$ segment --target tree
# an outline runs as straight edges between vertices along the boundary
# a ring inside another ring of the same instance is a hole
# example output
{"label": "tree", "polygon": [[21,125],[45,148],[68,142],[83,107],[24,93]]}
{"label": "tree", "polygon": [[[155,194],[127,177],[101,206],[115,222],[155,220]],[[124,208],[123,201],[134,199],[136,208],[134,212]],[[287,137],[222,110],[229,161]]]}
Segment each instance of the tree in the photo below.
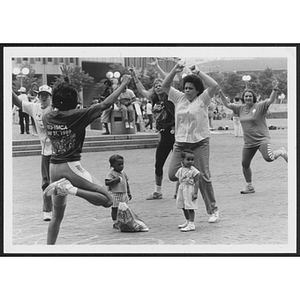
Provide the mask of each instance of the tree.
{"label": "tree", "polygon": [[230,72],[224,79],[224,86],[223,84],[224,93],[231,99],[232,99],[244,89],[244,84],[241,76],[234,72]]}
{"label": "tree", "polygon": [[82,70],[82,68],[78,66],[70,66],[64,64],[64,65],[60,66],[60,67],[62,74],[60,77],[55,76],[55,81],[53,85],[53,88],[57,87],[60,83],[65,81],[65,78],[68,78],[69,82],[74,85],[78,93],[79,93],[86,87],[94,83],[94,78],[90,76],[89,75],[89,74]]}
{"label": "tree", "polygon": [[273,69],[267,68],[265,70],[259,73],[260,91],[261,94],[263,98],[268,98],[272,91],[273,85],[272,87],[272,82],[274,79],[274,74],[272,70]]}
{"label": "tree", "polygon": [[82,68],[78,66],[71,66],[63,64],[60,68],[63,75],[59,76],[60,77],[55,76],[55,81],[53,85],[53,89],[54,89],[61,83],[67,80],[72,84],[74,85],[76,90],[77,90],[79,98],[79,102],[82,104],[83,102],[81,98],[79,93],[86,87],[94,83],[94,78],[90,76],[89,75],[89,74],[82,70]]}
{"label": "tree", "polygon": [[[19,66],[20,71],[21,70],[24,68],[28,68],[29,70],[29,74],[26,74],[28,75],[22,77],[22,86],[26,88],[27,91],[31,90],[33,85],[36,85],[40,86],[41,84],[41,79],[37,77],[36,78],[35,71],[31,65],[29,63],[25,62]],[[14,92],[15,91],[19,90],[21,86],[21,78],[17,76],[13,79],[12,84]]]}

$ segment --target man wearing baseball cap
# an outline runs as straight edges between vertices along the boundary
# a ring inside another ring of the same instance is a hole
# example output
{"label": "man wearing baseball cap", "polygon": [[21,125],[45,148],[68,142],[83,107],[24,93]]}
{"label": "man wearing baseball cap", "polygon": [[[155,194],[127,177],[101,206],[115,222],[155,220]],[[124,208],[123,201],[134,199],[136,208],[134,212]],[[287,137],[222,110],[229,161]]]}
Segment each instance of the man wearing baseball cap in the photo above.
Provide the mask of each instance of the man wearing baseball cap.
{"label": "man wearing baseball cap", "polygon": [[[23,112],[22,108],[19,108],[19,120],[20,130],[20,134],[24,134],[24,132],[25,130],[27,134],[30,134],[29,129],[29,116],[27,113]],[[20,93],[18,97],[22,102],[25,101],[23,102],[29,101],[27,96],[26,93],[26,88],[24,87],[19,87],[21,88],[17,91]],[[25,125],[24,123],[25,121]]]}
{"label": "man wearing baseball cap", "polygon": [[[38,94],[39,102],[33,102],[25,101],[21,99],[13,92],[13,103],[31,116],[34,120],[42,148],[41,157],[41,164],[42,186],[42,190],[43,192],[50,183],[49,169],[50,163],[50,158],[52,153],[52,149],[50,141],[46,134],[44,126],[42,120],[43,115],[49,113],[52,109],[51,105],[52,97],[52,88],[47,85],[43,85],[39,87]],[[43,217],[44,221],[50,221],[52,216],[52,203],[51,196],[43,196]]]}

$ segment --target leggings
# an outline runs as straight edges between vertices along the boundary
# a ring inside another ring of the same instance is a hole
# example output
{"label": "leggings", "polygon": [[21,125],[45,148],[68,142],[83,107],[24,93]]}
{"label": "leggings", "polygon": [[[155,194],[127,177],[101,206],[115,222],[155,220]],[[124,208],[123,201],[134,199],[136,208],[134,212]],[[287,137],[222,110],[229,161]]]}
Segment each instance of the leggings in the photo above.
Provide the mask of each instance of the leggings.
{"label": "leggings", "polygon": [[161,136],[158,146],[156,150],[155,159],[155,175],[159,177],[163,177],[163,167],[165,163],[170,152],[172,151],[175,140],[174,134],[171,133],[171,128],[167,128],[160,132]]}

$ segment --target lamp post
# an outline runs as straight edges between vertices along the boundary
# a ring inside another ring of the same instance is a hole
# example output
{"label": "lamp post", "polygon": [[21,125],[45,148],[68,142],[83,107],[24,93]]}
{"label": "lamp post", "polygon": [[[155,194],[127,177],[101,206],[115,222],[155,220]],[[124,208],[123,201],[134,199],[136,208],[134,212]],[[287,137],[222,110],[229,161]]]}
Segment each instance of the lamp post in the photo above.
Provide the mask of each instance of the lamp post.
{"label": "lamp post", "polygon": [[244,75],[242,78],[242,80],[245,82],[246,86],[246,90],[248,87],[248,83],[251,79],[251,76],[249,75]]}
{"label": "lamp post", "polygon": [[30,70],[27,68],[26,67],[21,69],[17,67],[16,66],[13,70],[13,74],[16,75],[17,78],[20,78],[21,86],[22,88],[23,84],[23,78],[27,76],[29,74]]}
{"label": "lamp post", "polygon": [[110,71],[106,73],[106,77],[112,81],[113,85],[112,86],[114,91],[117,86],[119,82],[119,79],[121,75],[120,72],[117,71],[115,72]]}

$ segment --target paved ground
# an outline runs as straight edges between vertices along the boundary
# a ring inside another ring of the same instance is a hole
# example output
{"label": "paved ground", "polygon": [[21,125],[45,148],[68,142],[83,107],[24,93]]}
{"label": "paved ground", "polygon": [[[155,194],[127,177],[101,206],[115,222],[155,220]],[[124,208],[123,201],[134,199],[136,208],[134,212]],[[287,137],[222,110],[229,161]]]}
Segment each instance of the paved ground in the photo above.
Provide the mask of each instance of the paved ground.
{"label": "paved ground", "polygon": [[[12,243],[15,251],[22,252],[50,252],[59,248],[59,252],[132,253],[136,252],[149,253],[192,253],[259,252],[289,252],[292,240],[289,234],[292,227],[288,227],[288,215],[292,214],[288,209],[288,170],[286,162],[281,158],[272,163],[266,163],[258,152],[253,161],[253,183],[256,189],[256,194],[242,195],[238,192],[244,185],[240,163],[243,140],[232,135],[232,124],[230,120],[214,121],[214,127],[230,125],[229,130],[211,133],[211,155],[210,162],[213,183],[220,213],[221,221],[216,224],[209,224],[202,199],[196,214],[196,232],[181,233],[176,226],[183,221],[182,212],[175,208],[175,201],[173,197],[175,185],[168,180],[166,175],[163,181],[163,200],[148,201],[144,200],[154,189],[154,157],[155,149],[129,150],[120,152],[125,158],[125,170],[129,176],[133,197],[130,205],[137,215],[142,218],[151,230],[146,233],[123,233],[113,229],[109,209],[95,207],[80,198],[70,196],[56,247],[38,247],[45,245],[48,223],[42,221],[42,209],[40,185],[40,156],[13,158]],[[109,170],[108,156],[119,152],[84,153],[82,159],[83,166],[102,181]],[[287,129],[270,131],[274,150],[287,144]],[[267,123],[287,128],[287,120],[271,120]],[[165,164],[165,175],[169,164],[170,157]],[[14,128],[14,139],[20,136]]]}

